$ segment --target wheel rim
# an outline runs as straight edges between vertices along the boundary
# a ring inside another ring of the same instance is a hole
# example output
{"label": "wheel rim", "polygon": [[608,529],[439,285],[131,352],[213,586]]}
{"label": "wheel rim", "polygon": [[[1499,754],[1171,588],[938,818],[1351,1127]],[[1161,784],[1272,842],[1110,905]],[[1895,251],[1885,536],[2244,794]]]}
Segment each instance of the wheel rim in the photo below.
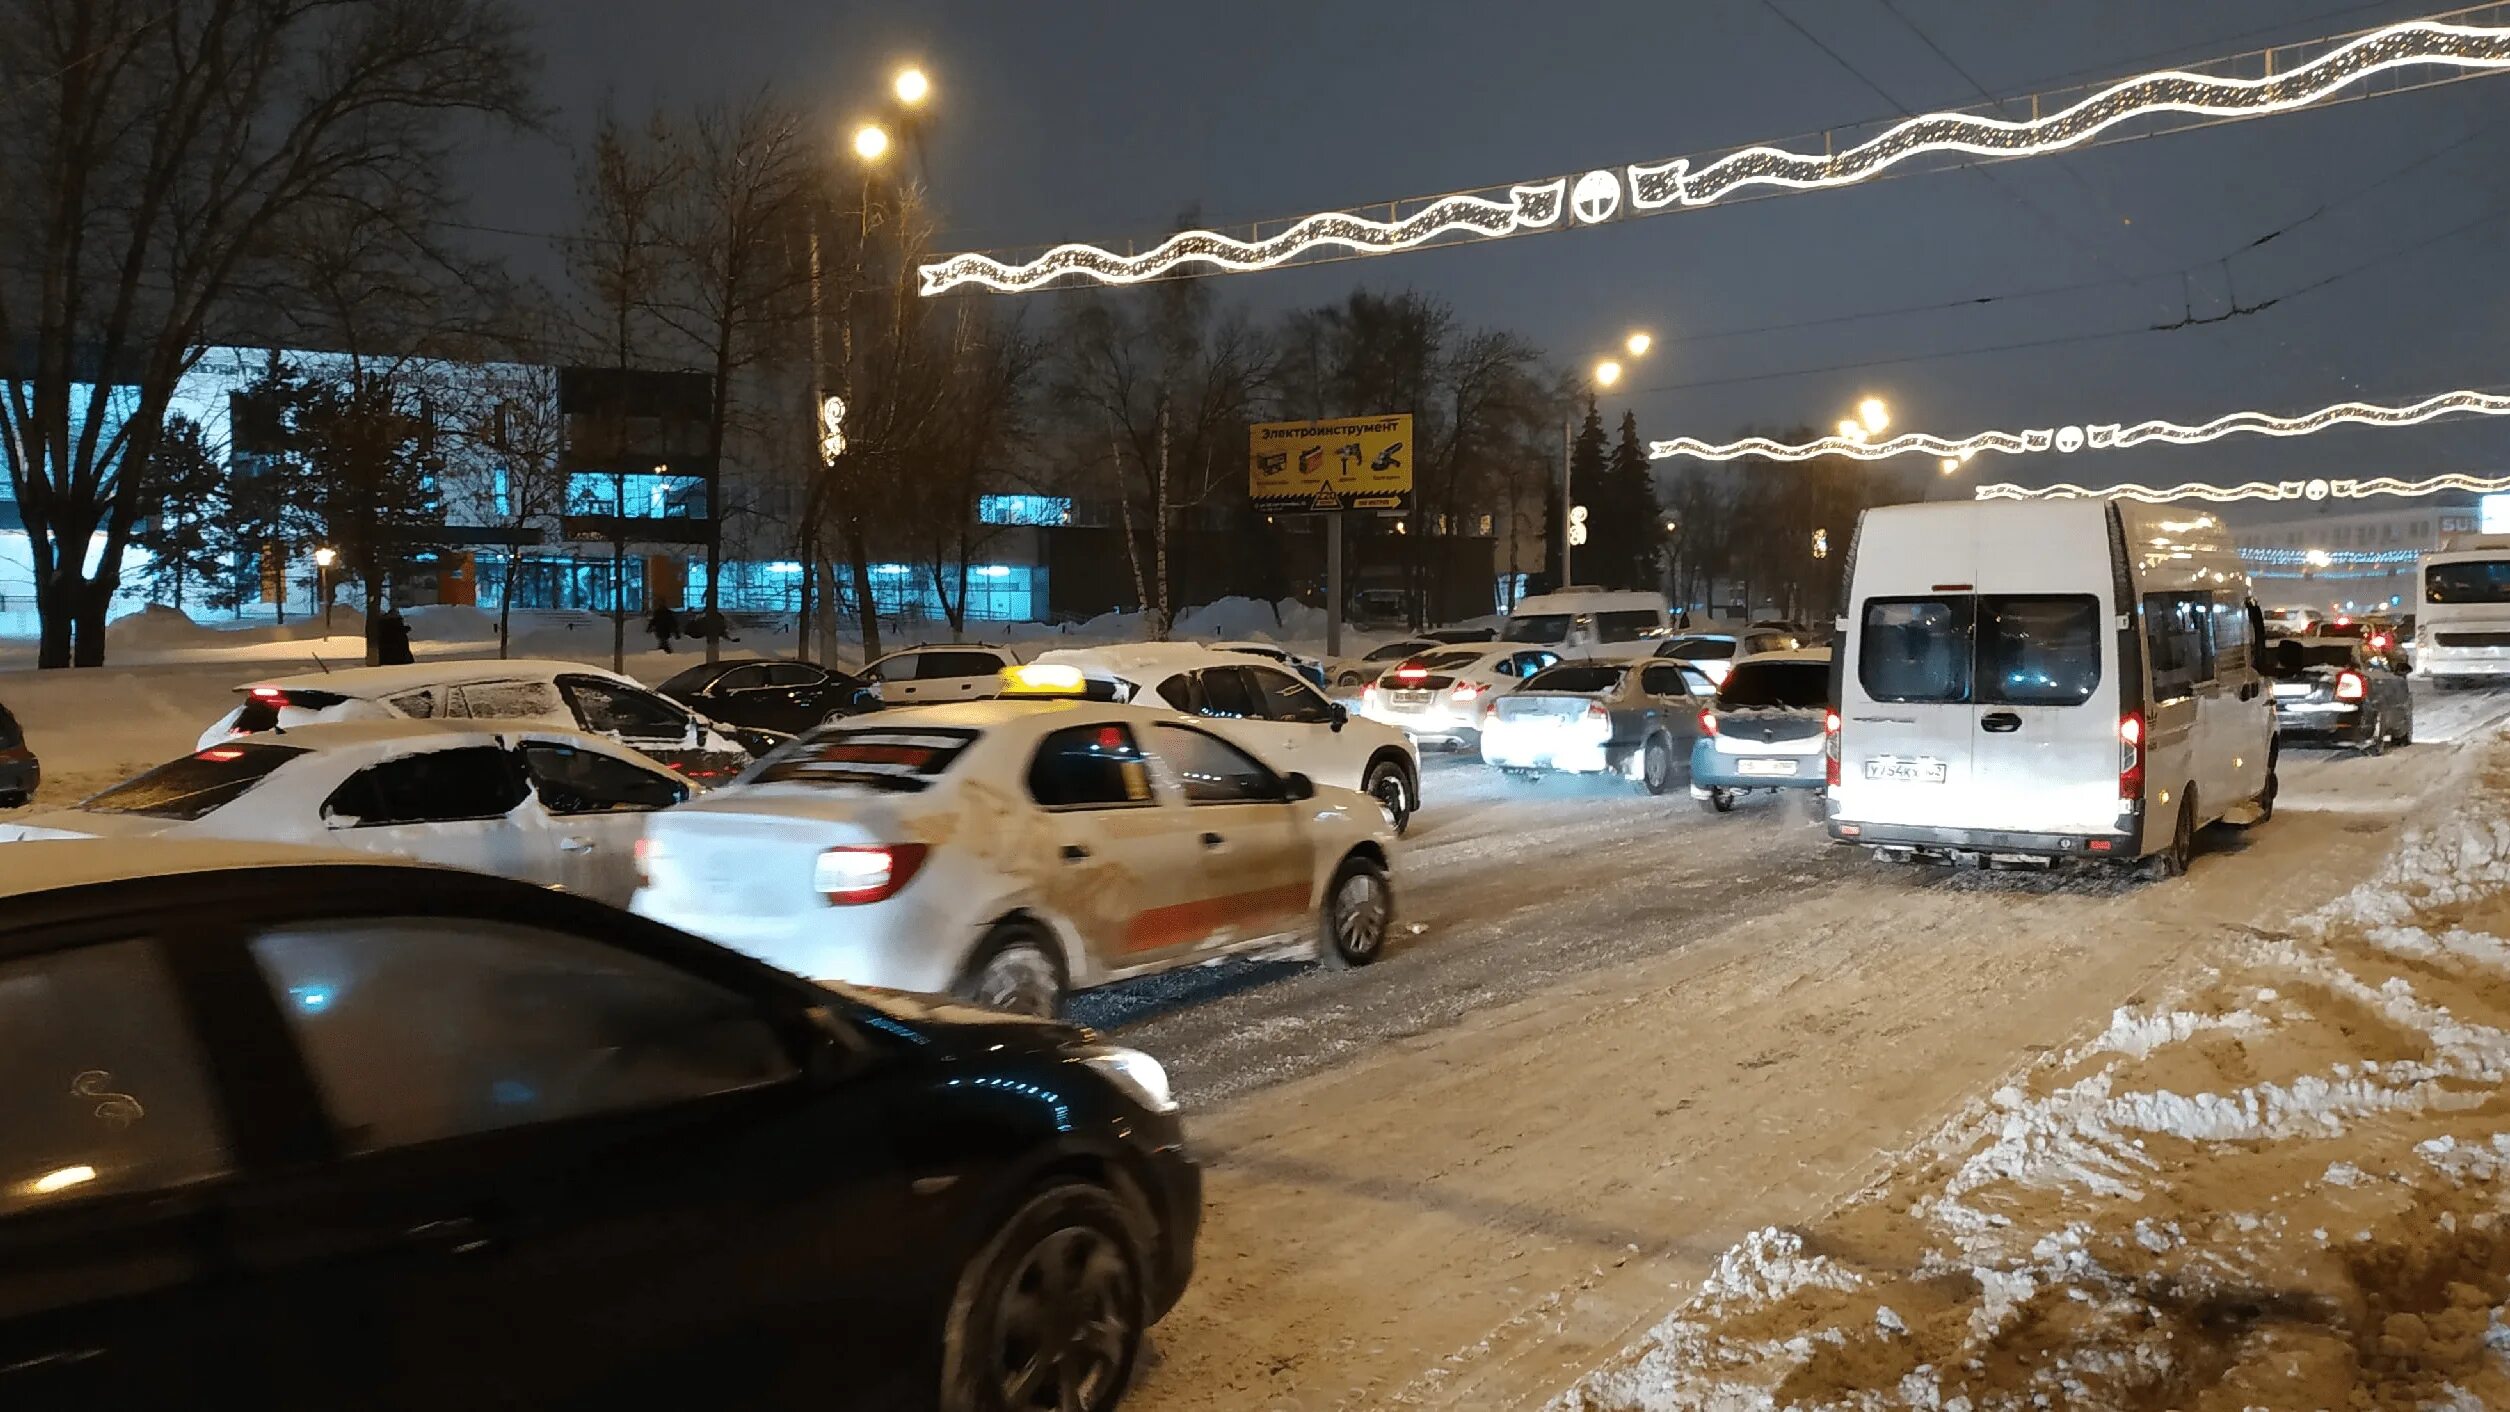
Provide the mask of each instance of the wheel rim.
{"label": "wheel rim", "polygon": [[1029,1250],[1005,1285],[997,1308],[995,1366],[1003,1406],[1008,1409],[1051,1409],[1062,1412],[1108,1407],[1120,1385],[1135,1336],[1133,1275],[1111,1237],[1087,1226],[1053,1231]]}
{"label": "wheel rim", "polygon": [[1383,807],[1392,821],[1399,822],[1407,813],[1407,795],[1400,778],[1392,769],[1381,769],[1372,779],[1369,792]]}
{"label": "wheel rim", "polygon": [[999,951],[987,961],[972,990],[971,1000],[990,1008],[1037,1016],[1052,1016],[1059,986],[1052,963],[1038,948],[1018,944]]}
{"label": "wheel rim", "polygon": [[1336,945],[1347,956],[1372,955],[1382,943],[1388,921],[1389,911],[1384,886],[1374,873],[1361,869],[1346,877],[1335,894],[1333,927]]}

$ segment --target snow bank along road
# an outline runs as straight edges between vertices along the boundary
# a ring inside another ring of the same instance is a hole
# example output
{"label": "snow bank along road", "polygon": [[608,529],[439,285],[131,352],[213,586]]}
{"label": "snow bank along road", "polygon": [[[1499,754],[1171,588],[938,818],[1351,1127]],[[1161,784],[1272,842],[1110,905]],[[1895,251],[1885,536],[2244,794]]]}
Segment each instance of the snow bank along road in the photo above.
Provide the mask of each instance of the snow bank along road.
{"label": "snow bank along road", "polygon": [[2150,998],[2231,947],[2341,894],[2375,869],[2418,804],[2443,796],[2510,697],[2427,697],[2417,727],[2425,743],[2376,760],[2294,753],[2277,819],[2254,834],[2213,836],[2187,879],[2145,887],[2116,879],[1879,868],[1825,843],[1792,802],[1709,818],[1684,801],[1506,783],[1476,770],[1432,766],[1427,810],[1399,868],[1405,911],[1424,930],[1367,972],[1224,967],[1094,1000],[1087,1018],[1162,1056],[1177,1077],[1211,1176],[1200,1270],[1128,1406],[1150,1409],[1538,1406],[1640,1337],[1753,1230],[1810,1222],[1886,1172],[1895,1157],[2032,1061],[2099,1031],[2117,1007]]}

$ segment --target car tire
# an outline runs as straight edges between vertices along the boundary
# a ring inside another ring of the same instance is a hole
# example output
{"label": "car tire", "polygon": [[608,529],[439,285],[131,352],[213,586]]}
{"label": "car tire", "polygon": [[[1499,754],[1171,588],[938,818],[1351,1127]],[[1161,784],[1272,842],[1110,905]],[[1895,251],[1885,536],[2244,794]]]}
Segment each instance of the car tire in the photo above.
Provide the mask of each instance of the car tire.
{"label": "car tire", "polygon": [[1387,812],[1397,836],[1402,836],[1407,830],[1418,797],[1401,766],[1390,759],[1383,759],[1369,766],[1363,781],[1363,792],[1376,799]]}
{"label": "car tire", "polygon": [[2365,728],[2356,745],[2358,753],[2365,757],[2376,757],[2384,752],[2388,729],[2384,713],[2374,717]]}
{"label": "car tire", "polygon": [[1392,927],[1394,912],[1393,894],[1385,870],[1370,859],[1356,854],[1345,859],[1328,885],[1319,912],[1318,959],[1326,966],[1338,969],[1368,965],[1381,957]]}
{"label": "car tire", "polygon": [[836,725],[850,718],[855,712],[844,708],[837,708],[826,712],[821,718],[818,724],[823,727]]}
{"label": "car tire", "polygon": [[2174,824],[2172,840],[2164,849],[2142,859],[2143,876],[2149,881],[2161,881],[2182,876],[2187,872],[2194,849],[2196,798],[2192,789],[2183,791],[2181,804]]}
{"label": "car tire", "polygon": [[1718,814],[1729,813],[1736,807],[1737,797],[1733,791],[1721,788],[1709,788],[1703,797],[1696,798],[1696,802],[1702,811]]}
{"label": "car tire", "polygon": [[1058,950],[1051,938],[1032,922],[1009,921],[997,924],[977,948],[952,991],[957,998],[980,1007],[1051,1019],[1057,1012],[1067,986]]}
{"label": "car tire", "polygon": [[23,791],[0,791],[0,809],[13,809],[23,807],[30,802],[30,795]]}
{"label": "car tire", "polygon": [[1037,1406],[1040,1393],[1053,1393],[1052,1405],[1111,1412],[1133,1377],[1152,1313],[1147,1277],[1145,1219],[1125,1201],[1100,1186],[1075,1182],[1048,1187],[1021,1206],[971,1260],[960,1278],[945,1325],[940,1406],[944,1412],[1015,1412]]}
{"label": "car tire", "polygon": [[2414,744],[2413,713],[2409,707],[2402,725],[2394,734],[2394,743],[2402,746]]}
{"label": "car tire", "polygon": [[1642,792],[1651,796],[1662,796],[1672,787],[1673,764],[1671,745],[1661,732],[1649,737],[1642,747],[1639,773],[1635,782]]}

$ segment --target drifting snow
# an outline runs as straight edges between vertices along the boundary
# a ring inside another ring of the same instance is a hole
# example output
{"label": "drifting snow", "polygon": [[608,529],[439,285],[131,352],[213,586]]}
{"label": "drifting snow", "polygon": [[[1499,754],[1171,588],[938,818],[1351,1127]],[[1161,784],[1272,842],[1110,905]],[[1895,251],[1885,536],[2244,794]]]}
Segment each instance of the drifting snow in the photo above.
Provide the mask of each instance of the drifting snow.
{"label": "drifting snow", "polygon": [[1710,1281],[1643,1340],[1556,1401],[1558,1412],[1754,1409],[2386,1409],[2510,1406],[2510,1096],[2510,743],[2476,751],[2456,799],[2407,832],[2373,877],[2277,934],[2250,933],[2167,1003],[2118,1010],[2103,1033],[2041,1063],[1967,1112],[1882,1182],[1810,1231],[1757,1234],[1729,1252]]}

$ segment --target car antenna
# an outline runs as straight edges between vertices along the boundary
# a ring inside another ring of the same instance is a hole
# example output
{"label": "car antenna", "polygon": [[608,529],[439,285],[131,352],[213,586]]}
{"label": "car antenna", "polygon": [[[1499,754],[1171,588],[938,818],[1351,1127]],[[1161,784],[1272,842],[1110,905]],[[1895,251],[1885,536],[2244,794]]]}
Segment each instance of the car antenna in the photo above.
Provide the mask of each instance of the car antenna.
{"label": "car antenna", "polygon": [[331,674],[332,670],[323,661],[318,654],[309,652],[309,659],[326,675]]}

